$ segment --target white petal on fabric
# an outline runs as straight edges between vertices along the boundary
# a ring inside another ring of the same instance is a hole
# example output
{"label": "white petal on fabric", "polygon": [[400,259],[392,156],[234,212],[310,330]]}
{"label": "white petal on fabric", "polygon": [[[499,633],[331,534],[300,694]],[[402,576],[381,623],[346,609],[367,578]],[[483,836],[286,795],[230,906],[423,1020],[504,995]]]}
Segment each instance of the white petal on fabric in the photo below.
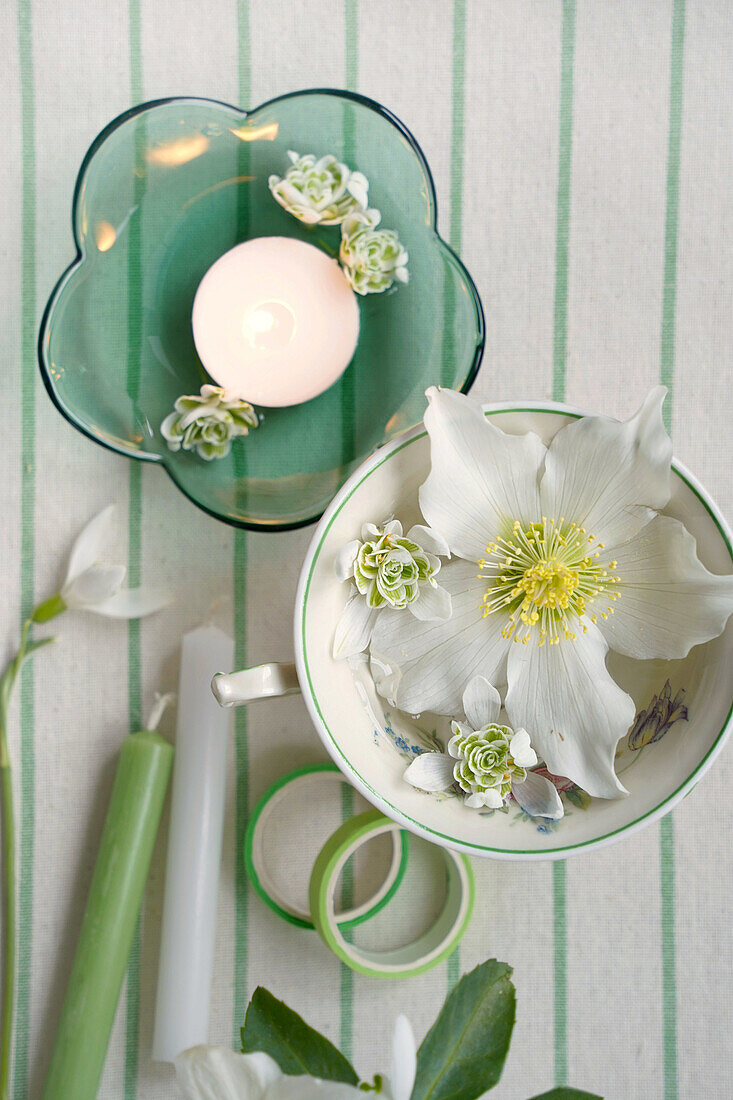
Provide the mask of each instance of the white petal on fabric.
{"label": "white petal on fabric", "polygon": [[403,1015],[398,1015],[393,1033],[392,1044],[390,1078],[390,1091],[392,1100],[409,1100],[413,1089],[416,1073],[416,1045],[413,1031],[408,1019]]}
{"label": "white petal on fabric", "polygon": [[416,543],[424,550],[428,553],[433,554],[439,557],[450,557],[450,549],[445,539],[439,533],[428,527],[423,525],[414,525],[407,533],[407,538]]}
{"label": "white petal on fabric", "polygon": [[267,1088],[264,1100],[364,1100],[364,1093],[354,1086],[334,1081],[326,1081],[308,1076],[290,1076],[282,1075]]}
{"label": "white petal on fabric", "polygon": [[491,680],[499,680],[498,672],[502,667],[510,643],[500,635],[505,622],[501,616],[482,617],[483,584],[477,578],[475,565],[462,561],[446,563],[440,574],[442,585],[451,595],[453,610],[449,620],[422,623],[402,611],[382,610],[374,628],[373,648],[402,672],[396,702],[400,709],[413,714],[427,710],[452,716],[461,713],[463,692],[469,680],[479,673]]}
{"label": "white petal on fabric", "polygon": [[733,575],[722,576],[710,573],[697,558],[695,539],[678,520],[665,516],[657,516],[632,539],[615,550],[620,598],[613,602],[613,612],[604,621],[599,615],[597,624],[611,648],[636,659],[654,658],[673,659],[685,657],[692,646],[708,641],[721,633],[733,609]]}
{"label": "white petal on fabric", "polygon": [[428,752],[419,755],[415,758],[405,771],[403,777],[409,784],[421,790],[430,792],[443,791],[450,787],[453,782],[453,770],[454,766],[452,758],[442,753]]}
{"label": "white petal on fabric", "polygon": [[361,594],[356,593],[348,601],[336,627],[333,648],[333,656],[337,659],[343,659],[363,651],[368,645],[372,635],[373,627],[379,616],[379,609],[370,608]]}
{"label": "white petal on fabric", "polygon": [[196,1046],[181,1053],[175,1060],[175,1068],[178,1082],[185,1100],[264,1100],[267,1089],[283,1076],[275,1061],[266,1053],[239,1054],[226,1047],[212,1046]]}
{"label": "white petal on fabric", "polygon": [[107,617],[119,619],[132,619],[141,618],[161,610],[171,604],[171,596],[167,591],[156,588],[141,587],[136,589],[124,590],[118,592],[107,600],[88,609]]}
{"label": "white petal on fabric", "polygon": [[553,783],[544,776],[529,772],[524,782],[512,782],[512,794],[523,811],[533,817],[542,817],[557,821],[564,816],[564,808],[559,794]]}
{"label": "white petal on fabric", "polygon": [[70,553],[64,587],[68,584],[91,566],[98,563],[105,545],[109,540],[113,525],[113,520],[116,510],[116,505],[109,505],[91,520],[83,529],[78,536],[73,545]]}
{"label": "white petal on fabric", "polygon": [[125,566],[106,566],[94,563],[62,588],[61,597],[70,609],[93,609],[113,597],[123,583],[126,573]]}
{"label": "white petal on fabric", "polygon": [[520,727],[515,732],[513,737],[510,742],[509,750],[512,758],[519,767],[526,768],[533,767],[538,762],[536,753],[531,745],[530,737],[526,729]]}
{"label": "white petal on fabric", "polygon": [[435,584],[421,584],[419,591],[419,595],[417,599],[408,605],[409,610],[416,619],[423,621],[445,620],[450,617],[452,610],[452,602],[450,594],[442,586]]}
{"label": "white petal on fabric", "polygon": [[500,695],[496,689],[485,677],[480,675],[472,678],[469,682],[463,694],[462,704],[464,713],[468,723],[475,731],[497,722],[501,707]]}
{"label": "white petal on fabric", "polygon": [[343,547],[337,555],[334,564],[334,571],[338,580],[343,582],[353,577],[353,567],[360,548],[360,540],[352,540]]}
{"label": "white petal on fabric", "polygon": [[548,448],[540,491],[543,514],[558,521],[562,517],[583,527],[608,547],[615,547],[639,531],[652,517],[649,509],[662,509],[670,499],[672,445],[662,420],[661,407],[667,389],[656,387],[650,391],[639,410],[630,420],[623,422],[600,416],[587,416],[575,421],[557,433]]}
{"label": "white petal on fabric", "polygon": [[445,538],[452,552],[475,563],[482,559],[487,544],[495,538],[500,525],[517,519],[525,526],[540,516],[538,480],[545,453],[544,443],[533,432],[518,436],[505,434],[485,416],[479,404],[465,395],[433,387],[427,391],[429,405],[425,417],[425,425],[430,436],[431,472],[419,492],[420,508],[429,525]]}
{"label": "white petal on fabric", "polygon": [[615,798],[627,793],[614,773],[614,754],[618,742],[627,732],[636,714],[633,700],[612,679],[606,667],[607,644],[598,628],[587,622],[587,633],[578,632],[574,642],[563,638],[558,644],[539,646],[534,639],[528,644],[511,644],[507,665],[508,690],[505,705],[513,728],[523,726],[529,733],[532,743],[552,774],[567,776],[594,797]]}

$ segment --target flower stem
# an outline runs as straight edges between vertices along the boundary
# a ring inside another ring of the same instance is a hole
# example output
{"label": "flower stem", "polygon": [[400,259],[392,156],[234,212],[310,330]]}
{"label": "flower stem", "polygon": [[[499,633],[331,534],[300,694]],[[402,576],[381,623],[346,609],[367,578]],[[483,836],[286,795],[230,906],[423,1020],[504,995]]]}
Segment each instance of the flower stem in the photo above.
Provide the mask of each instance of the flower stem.
{"label": "flower stem", "polygon": [[29,643],[29,633],[33,620],[33,616],[24,622],[18,651],[0,679],[0,790],[2,830],[2,854],[3,906],[2,913],[3,941],[2,959],[3,965],[2,1012],[0,1032],[0,1100],[9,1100],[9,1091],[13,1017],[15,997],[16,928],[15,867],[15,821],[11,766],[7,740],[8,714],[13,687],[24,660],[40,647],[51,642],[52,638]]}

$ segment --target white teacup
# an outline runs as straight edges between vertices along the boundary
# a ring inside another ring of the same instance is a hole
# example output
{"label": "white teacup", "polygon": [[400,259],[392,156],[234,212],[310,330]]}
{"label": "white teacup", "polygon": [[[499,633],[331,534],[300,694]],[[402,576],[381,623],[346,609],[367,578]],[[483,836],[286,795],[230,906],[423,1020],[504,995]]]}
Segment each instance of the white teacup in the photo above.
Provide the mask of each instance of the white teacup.
{"label": "white teacup", "polygon": [[[343,486],[320,521],[306,555],[296,596],[294,634],[296,665],[270,664],[215,678],[213,689],[221,705],[236,705],[262,697],[302,691],[308,710],[326,749],[347,778],[372,804],[404,827],[436,843],[475,855],[514,859],[559,858],[613,842],[663,816],[691,790],[721,750],[732,725],[733,667],[731,656],[733,620],[720,638],[692,649],[683,661],[634,661],[611,652],[608,665],[618,683],[633,696],[639,712],[670,682],[673,696],[682,688],[689,719],[677,721],[661,739],[634,751],[622,740],[616,766],[630,795],[620,800],[589,799],[576,789],[565,792],[566,817],[556,823],[527,818],[513,802],[507,812],[482,813],[465,808],[460,798],[422,793],[405,783],[403,773],[415,749],[436,747],[436,737],[446,743],[447,719],[425,713],[416,719],[394,709],[376,694],[366,665],[332,658],[333,636],[349,590],[334,574],[334,560],[345,543],[359,536],[363,523],[398,516],[406,529],[420,520],[417,491],[429,471],[429,443],[423,426],[416,427],[374,453]],[[672,498],[665,512],[683,521],[696,539],[700,560],[715,573],[731,572],[733,538],[723,518],[705,489],[675,460]],[[487,406],[487,411],[506,432],[536,431],[546,443],[579,411],[557,403],[526,403],[521,407],[506,404]]]}

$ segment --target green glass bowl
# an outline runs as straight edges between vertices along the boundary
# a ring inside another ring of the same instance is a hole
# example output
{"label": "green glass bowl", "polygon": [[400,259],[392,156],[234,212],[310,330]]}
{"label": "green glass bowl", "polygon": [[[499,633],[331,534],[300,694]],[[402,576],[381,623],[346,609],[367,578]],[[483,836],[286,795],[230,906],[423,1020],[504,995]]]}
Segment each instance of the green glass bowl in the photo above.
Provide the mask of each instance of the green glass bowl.
{"label": "green glass bowl", "polygon": [[[39,356],[44,381],[56,406],[73,425],[97,442],[129,457],[161,463],[179,488],[199,507],[226,522],[253,529],[285,529],[317,520],[341,484],[375,447],[423,419],[425,389],[434,383],[468,391],[478,369],[484,342],[483,312],[476,288],[465,267],[437,233],[435,191],[429,168],[415,139],[395,117],[373,101],[341,91],[315,90],[285,95],[249,112],[206,99],[179,98],[146,103],[115,119],[96,139],[82,163],[73,199],[73,228],[78,256],[60,279],[47,306],[40,331]],[[206,463],[193,452],[170,452],[158,429],[180,394],[195,393],[208,378],[197,355],[190,320],[194,294],[203,275],[219,256],[244,239],[271,235],[290,236],[337,251],[339,227],[305,227],[276,204],[266,184],[270,173],[283,174],[290,148],[302,153],[332,153],[370,179],[370,204],[382,211],[382,225],[395,229],[409,254],[410,283],[359,299],[361,332],[355,356],[341,379],[316,399],[291,408],[267,409],[258,431],[235,441],[228,458]]]}

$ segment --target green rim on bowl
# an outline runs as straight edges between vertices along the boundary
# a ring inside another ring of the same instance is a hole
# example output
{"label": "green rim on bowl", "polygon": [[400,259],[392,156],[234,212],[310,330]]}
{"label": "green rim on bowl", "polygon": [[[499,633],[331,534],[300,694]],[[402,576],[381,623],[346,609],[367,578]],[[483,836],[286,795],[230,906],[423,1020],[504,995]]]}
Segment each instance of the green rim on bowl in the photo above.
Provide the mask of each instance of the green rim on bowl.
{"label": "green rim on bowl", "polygon": [[[654,807],[622,826],[582,842],[541,848],[505,848],[459,840],[449,834],[434,829],[406,814],[376,790],[355,768],[345,755],[324,716],[312,680],[306,629],[306,610],[309,590],[320,555],[330,529],[341,511],[360,486],[381,466],[405,448],[428,434],[419,426],[404,434],[402,441],[397,441],[363,471],[357,471],[339,499],[328,509],[313,539],[302,575],[296,600],[296,659],[301,687],[312,718],[331,756],[356,788],[378,808],[399,824],[403,824],[417,834],[467,853],[513,859],[555,859],[604,845],[662,816],[676,805],[693,787],[721,750],[733,723],[733,704],[707,751],[684,781]],[[701,503],[720,535],[733,563],[733,541],[724,520],[701,486],[685,467],[673,459],[672,470]],[[585,414],[560,403],[529,403],[521,406],[499,405],[488,407],[484,415],[529,412],[555,414],[578,418]]]}
{"label": "green rim on bowl", "polygon": [[[484,345],[484,318],[477,290],[467,270],[437,232],[435,191],[430,171],[415,138],[389,111],[361,96],[328,88],[283,95],[249,112],[215,101],[187,97],[142,104],[115,119],[95,139],[81,166],[73,198],[73,231],[78,255],[55,287],[45,311],[39,335],[39,359],[44,382],[55,405],[74,426],[100,444],[128,457],[161,463],[181,491],[206,512],[233,525],[259,530],[283,530],[314,522],[352,471],[377,447],[422,419],[425,388],[438,383],[468,392],[478,369]],[[191,307],[198,284],[209,267],[236,243],[258,236],[286,236],[313,243],[333,253],[338,249],[339,227],[306,227],[280,207],[271,196],[266,180],[287,168],[287,150],[336,155],[369,177],[369,202],[382,211],[382,224],[395,229],[409,253],[410,283],[359,298],[361,335],[353,360],[339,381],[315,399],[291,408],[266,409],[258,431],[235,440],[228,456],[208,463],[192,452],[170,451],[159,429],[179,395],[198,392],[207,378],[192,342]]]}

